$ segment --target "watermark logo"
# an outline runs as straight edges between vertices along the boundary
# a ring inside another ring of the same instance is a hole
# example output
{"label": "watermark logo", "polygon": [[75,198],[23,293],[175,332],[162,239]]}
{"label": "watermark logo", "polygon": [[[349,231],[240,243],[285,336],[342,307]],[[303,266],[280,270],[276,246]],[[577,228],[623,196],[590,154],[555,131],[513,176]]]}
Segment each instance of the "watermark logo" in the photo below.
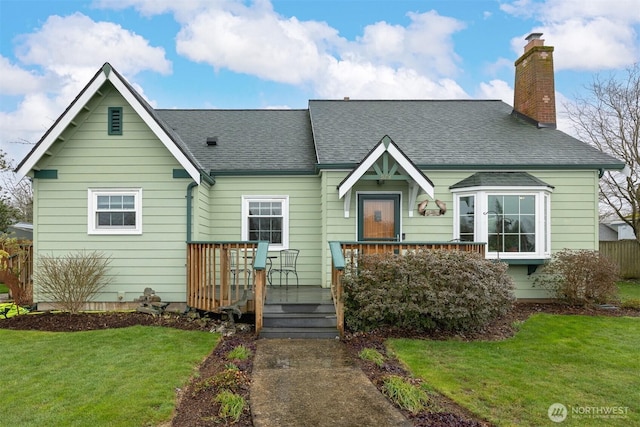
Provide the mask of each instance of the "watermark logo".
{"label": "watermark logo", "polygon": [[548,407],[547,415],[552,422],[559,423],[563,422],[569,417],[572,419],[628,419],[629,407],[623,406],[570,406],[570,411],[563,403],[554,403]]}
{"label": "watermark logo", "polygon": [[548,407],[548,416],[551,421],[557,423],[563,422],[566,418],[568,413],[566,406],[561,403],[554,403]]}

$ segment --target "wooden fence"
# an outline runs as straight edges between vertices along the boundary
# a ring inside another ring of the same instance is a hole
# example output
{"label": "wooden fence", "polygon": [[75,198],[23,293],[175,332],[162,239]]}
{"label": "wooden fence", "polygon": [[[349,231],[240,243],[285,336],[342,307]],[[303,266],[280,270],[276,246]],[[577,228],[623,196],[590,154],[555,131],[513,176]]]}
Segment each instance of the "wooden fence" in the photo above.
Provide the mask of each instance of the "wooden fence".
{"label": "wooden fence", "polygon": [[8,286],[10,290],[10,296],[18,305],[30,305],[33,301],[33,244],[29,241],[24,241],[13,245],[0,245],[0,249],[8,253],[8,257],[1,259],[2,265],[0,269],[0,282]]}
{"label": "wooden fence", "polygon": [[599,244],[599,252],[619,264],[621,277],[625,279],[636,278],[640,278],[640,244],[635,240],[620,240],[618,241],[601,241]]}

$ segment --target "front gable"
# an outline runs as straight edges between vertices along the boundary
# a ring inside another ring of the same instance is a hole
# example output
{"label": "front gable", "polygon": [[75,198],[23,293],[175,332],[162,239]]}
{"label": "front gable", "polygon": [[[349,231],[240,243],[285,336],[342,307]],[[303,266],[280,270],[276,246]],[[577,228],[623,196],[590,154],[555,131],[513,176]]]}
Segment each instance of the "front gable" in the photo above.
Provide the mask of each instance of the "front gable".
{"label": "front gable", "polygon": [[[102,102],[105,96],[115,89],[158,138],[196,183],[200,183],[201,175],[197,163],[179,143],[176,136],[169,131],[155,115],[153,110],[142,97],[106,62],[102,67],[45,134],[18,166],[15,171],[20,179],[32,171],[37,176],[42,164],[46,164],[48,159],[56,153],[64,142],[72,136]],[[122,135],[122,127],[114,131],[114,119],[116,110],[110,109],[108,113],[109,124],[104,130],[105,134],[114,135]],[[118,126],[125,126],[122,121],[122,109],[120,111]],[[55,175],[55,171],[48,171],[44,175]]]}
{"label": "front gable", "polygon": [[381,184],[387,181],[406,181],[409,187],[408,208],[409,216],[413,217],[413,205],[420,190],[434,199],[434,186],[430,179],[419,170],[414,164],[391,139],[387,134],[381,140],[364,158],[356,168],[352,170],[338,186],[338,195],[340,199],[344,198],[344,212],[345,218],[349,218],[349,210],[352,188],[359,181],[374,180]]}

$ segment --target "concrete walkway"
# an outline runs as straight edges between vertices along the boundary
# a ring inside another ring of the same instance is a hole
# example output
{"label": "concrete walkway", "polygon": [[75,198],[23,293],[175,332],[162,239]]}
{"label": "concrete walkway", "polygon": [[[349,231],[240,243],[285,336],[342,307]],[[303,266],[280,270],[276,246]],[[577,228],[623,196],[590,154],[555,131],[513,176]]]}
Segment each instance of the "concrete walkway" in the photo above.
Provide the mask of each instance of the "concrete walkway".
{"label": "concrete walkway", "polygon": [[298,427],[350,427],[363,426],[408,427],[412,425],[377,389],[348,355],[345,346],[339,340],[263,339],[258,341],[252,374],[251,393],[251,409],[255,427],[293,426]]}

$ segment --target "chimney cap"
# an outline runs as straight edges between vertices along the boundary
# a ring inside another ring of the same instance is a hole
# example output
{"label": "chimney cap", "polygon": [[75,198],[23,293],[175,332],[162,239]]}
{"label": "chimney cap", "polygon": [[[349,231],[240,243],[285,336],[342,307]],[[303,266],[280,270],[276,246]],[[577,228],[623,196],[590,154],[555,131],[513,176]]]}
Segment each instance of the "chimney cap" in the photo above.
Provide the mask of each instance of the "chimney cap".
{"label": "chimney cap", "polygon": [[530,33],[525,39],[525,40],[530,41],[539,39],[542,37],[543,33]]}

